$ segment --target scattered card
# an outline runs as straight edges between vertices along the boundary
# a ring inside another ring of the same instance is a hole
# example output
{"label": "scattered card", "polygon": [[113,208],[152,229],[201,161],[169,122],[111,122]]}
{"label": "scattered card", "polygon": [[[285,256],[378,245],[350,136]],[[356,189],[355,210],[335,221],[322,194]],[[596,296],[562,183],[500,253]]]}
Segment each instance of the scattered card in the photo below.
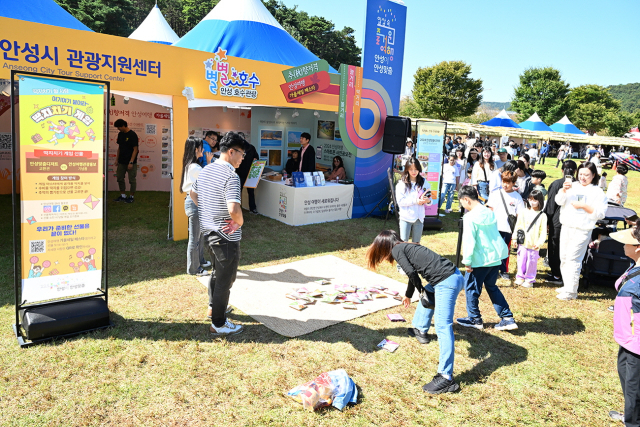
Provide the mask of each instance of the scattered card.
{"label": "scattered card", "polygon": [[387,317],[393,322],[404,322],[406,321],[401,314],[387,314]]}
{"label": "scattered card", "polygon": [[299,293],[305,293],[305,294],[309,292],[306,288],[302,287],[298,288],[295,288],[294,290]]}
{"label": "scattered card", "polygon": [[291,292],[293,293],[287,293],[285,296],[290,299],[295,300],[299,299],[298,298],[298,295],[299,294]]}
{"label": "scattered card", "polygon": [[377,346],[379,348],[386,350],[390,352],[394,352],[399,346],[399,344],[395,342],[385,339],[384,340],[380,342]]}
{"label": "scattered card", "polygon": [[348,309],[356,309],[356,305],[352,302],[345,302],[342,304],[343,308]]}
{"label": "scattered card", "polygon": [[347,295],[346,300],[350,302],[352,302],[356,304],[362,304],[363,302],[354,294],[349,294],[351,295]]}
{"label": "scattered card", "polygon": [[356,295],[356,297],[363,301],[368,301],[372,300],[371,295],[367,292],[357,292]]}
{"label": "scattered card", "polygon": [[402,296],[398,295],[394,295],[396,296],[393,296],[393,299],[398,301],[402,301],[403,297],[402,299]]}
{"label": "scattered card", "polygon": [[315,290],[308,293],[308,295],[312,297],[320,297],[324,294],[319,290]]}
{"label": "scattered card", "polygon": [[320,301],[324,303],[328,303],[330,304],[336,302],[336,297],[334,296],[329,295],[325,295]]}
{"label": "scattered card", "polygon": [[399,294],[400,293],[394,290],[388,289],[384,289],[383,292],[389,295],[395,296]]}
{"label": "scattered card", "polygon": [[296,310],[300,311],[306,308],[306,305],[298,301],[297,301],[290,304],[288,305],[292,308]]}
{"label": "scattered card", "polygon": [[375,299],[380,298],[387,298],[387,295],[382,293],[377,293],[373,295]]}
{"label": "scattered card", "polygon": [[313,282],[321,285],[327,285],[331,284],[331,281],[329,280],[323,279]]}

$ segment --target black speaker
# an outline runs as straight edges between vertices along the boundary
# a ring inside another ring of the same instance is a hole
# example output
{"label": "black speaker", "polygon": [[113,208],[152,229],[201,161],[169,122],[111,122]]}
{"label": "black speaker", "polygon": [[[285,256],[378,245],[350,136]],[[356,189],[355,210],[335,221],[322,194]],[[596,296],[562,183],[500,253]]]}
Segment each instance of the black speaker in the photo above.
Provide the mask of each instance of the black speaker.
{"label": "black speaker", "polygon": [[100,297],[24,309],[21,313],[22,325],[25,331],[27,339],[32,340],[44,339],[59,336],[69,335],[109,326],[110,322],[110,314],[105,300]]}
{"label": "black speaker", "polygon": [[391,116],[387,116],[384,129],[384,133],[382,151],[386,153],[395,154],[401,154],[405,152],[406,140],[411,137],[411,119],[406,117]]}

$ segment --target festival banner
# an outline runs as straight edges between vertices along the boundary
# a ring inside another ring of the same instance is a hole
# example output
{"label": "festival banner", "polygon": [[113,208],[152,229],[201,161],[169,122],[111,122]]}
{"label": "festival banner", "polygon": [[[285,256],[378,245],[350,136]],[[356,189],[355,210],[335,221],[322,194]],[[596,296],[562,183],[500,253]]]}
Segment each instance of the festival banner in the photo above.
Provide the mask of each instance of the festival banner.
{"label": "festival banner", "polygon": [[103,236],[103,165],[105,98],[105,85],[18,75],[20,92],[19,115],[20,128],[21,222],[22,301],[28,303],[75,296],[100,291],[102,282]]}
{"label": "festival banner", "polygon": [[422,175],[430,186],[433,201],[431,205],[425,206],[425,212],[427,216],[438,216],[438,202],[440,195],[443,161],[443,154],[444,140],[446,132],[446,122],[431,122],[417,121],[417,158],[420,162],[423,170]]}

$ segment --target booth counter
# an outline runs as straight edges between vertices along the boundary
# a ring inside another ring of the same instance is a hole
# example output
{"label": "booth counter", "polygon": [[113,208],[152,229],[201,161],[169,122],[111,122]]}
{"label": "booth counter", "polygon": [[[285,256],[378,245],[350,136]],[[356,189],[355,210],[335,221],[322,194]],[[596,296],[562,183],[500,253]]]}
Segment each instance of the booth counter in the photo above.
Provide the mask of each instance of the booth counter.
{"label": "booth counter", "polygon": [[[342,220],[351,219],[352,212],[354,185],[346,185],[327,182],[325,186],[317,187],[307,187],[297,188],[285,185],[283,181],[272,181],[261,179],[255,190],[256,207],[260,214],[280,221],[286,224],[296,226]],[[248,197],[244,188],[242,198],[242,206],[248,210]]]}

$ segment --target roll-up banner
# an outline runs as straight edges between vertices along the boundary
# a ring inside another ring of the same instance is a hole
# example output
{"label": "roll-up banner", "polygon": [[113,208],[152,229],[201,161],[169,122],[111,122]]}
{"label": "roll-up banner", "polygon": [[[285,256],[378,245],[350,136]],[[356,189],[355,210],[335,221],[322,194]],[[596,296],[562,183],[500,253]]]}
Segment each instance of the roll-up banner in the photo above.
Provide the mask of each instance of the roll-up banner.
{"label": "roll-up banner", "polygon": [[444,140],[446,132],[446,122],[433,122],[417,121],[417,158],[420,162],[423,170],[422,175],[430,186],[432,195],[433,201],[430,205],[425,206],[425,216],[438,217],[438,201],[441,196],[442,173],[444,150]]}

